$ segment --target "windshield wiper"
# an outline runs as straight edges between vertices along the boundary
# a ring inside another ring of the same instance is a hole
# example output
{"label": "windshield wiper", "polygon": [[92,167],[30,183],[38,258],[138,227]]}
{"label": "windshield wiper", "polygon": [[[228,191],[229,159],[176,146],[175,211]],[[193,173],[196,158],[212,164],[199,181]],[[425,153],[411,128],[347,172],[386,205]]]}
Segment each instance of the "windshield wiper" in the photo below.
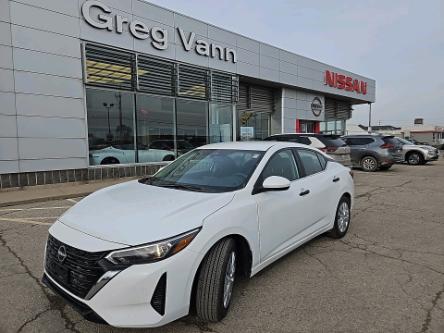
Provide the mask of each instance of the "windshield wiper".
{"label": "windshield wiper", "polygon": [[186,190],[199,192],[203,192],[205,191],[203,187],[196,185],[187,184],[173,183],[154,183],[156,184],[151,183],[151,185],[168,188],[172,188]]}

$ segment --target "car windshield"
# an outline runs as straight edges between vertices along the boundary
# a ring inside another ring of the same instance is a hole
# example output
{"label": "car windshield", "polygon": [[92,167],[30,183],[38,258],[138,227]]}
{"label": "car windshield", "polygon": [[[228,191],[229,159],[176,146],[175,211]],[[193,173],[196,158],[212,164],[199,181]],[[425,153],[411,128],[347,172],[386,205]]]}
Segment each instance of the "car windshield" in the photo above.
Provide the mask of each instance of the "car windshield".
{"label": "car windshield", "polygon": [[400,141],[402,144],[413,145],[414,145],[414,143],[410,141],[400,138],[397,138],[399,142]]}
{"label": "car windshield", "polygon": [[162,187],[169,187],[184,190],[204,192],[227,192],[237,190],[245,187],[253,172],[265,153],[260,151],[218,149],[196,149],[182,156],[161,170],[152,177],[140,180],[140,182],[145,184]]}

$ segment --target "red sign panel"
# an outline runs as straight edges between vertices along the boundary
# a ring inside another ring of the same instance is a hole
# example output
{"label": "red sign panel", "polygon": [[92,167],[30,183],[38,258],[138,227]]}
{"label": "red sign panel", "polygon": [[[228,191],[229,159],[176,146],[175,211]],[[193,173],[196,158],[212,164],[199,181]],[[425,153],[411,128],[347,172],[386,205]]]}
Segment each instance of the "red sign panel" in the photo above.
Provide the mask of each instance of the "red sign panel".
{"label": "red sign panel", "polygon": [[326,70],[325,75],[324,81],[325,85],[339,89],[343,90],[357,92],[355,93],[366,95],[367,93],[367,82],[356,79],[352,77],[337,73]]}

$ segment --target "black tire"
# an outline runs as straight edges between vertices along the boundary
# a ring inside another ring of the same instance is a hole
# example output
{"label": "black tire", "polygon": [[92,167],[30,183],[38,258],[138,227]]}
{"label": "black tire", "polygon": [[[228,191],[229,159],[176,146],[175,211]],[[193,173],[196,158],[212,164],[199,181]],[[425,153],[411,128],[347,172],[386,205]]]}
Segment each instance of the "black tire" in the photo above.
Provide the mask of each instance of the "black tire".
{"label": "black tire", "polygon": [[[351,220],[350,200],[347,196],[343,196],[339,202],[337,207],[333,229],[328,233],[328,236],[337,239],[339,239],[345,236],[349,228]],[[348,221],[344,230],[344,227],[340,225],[340,221],[341,215],[340,210],[342,205],[346,205],[347,206],[348,214]]]}
{"label": "black tire", "polygon": [[113,157],[107,157],[101,161],[101,165],[118,164],[120,164],[120,162],[117,158]]}
{"label": "black tire", "polygon": [[225,276],[229,267],[230,257],[234,254],[236,259],[236,245],[234,239],[230,238],[226,238],[218,242],[209,252],[203,261],[199,274],[196,292],[196,312],[198,317],[203,320],[209,322],[217,322],[223,319],[226,315],[228,311],[231,299],[231,296],[226,307],[224,304],[224,296]]}
{"label": "black tire", "polygon": [[372,156],[365,156],[361,159],[360,164],[360,165],[363,171],[369,172],[373,172],[377,170],[379,166],[379,164],[376,158]]}
{"label": "black tire", "polygon": [[424,158],[422,154],[418,152],[414,151],[412,152],[411,152],[406,156],[406,160],[409,165],[420,165],[424,164]]}

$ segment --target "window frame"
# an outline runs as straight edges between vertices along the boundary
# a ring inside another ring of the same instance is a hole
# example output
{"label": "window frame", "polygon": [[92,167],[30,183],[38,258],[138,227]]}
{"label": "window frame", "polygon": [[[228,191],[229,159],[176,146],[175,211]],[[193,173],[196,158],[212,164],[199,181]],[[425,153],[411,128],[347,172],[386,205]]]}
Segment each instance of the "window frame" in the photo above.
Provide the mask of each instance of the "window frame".
{"label": "window frame", "polygon": [[303,178],[302,173],[302,171],[300,167],[300,164],[297,159],[295,155],[292,147],[288,147],[280,149],[272,154],[268,159],[265,165],[262,169],[253,187],[252,195],[260,193],[263,188],[263,183],[265,180],[263,176],[264,174],[265,169],[267,168],[270,163],[271,159],[276,155],[283,151],[288,150],[293,157],[295,164],[298,177],[299,178],[297,178],[293,180],[289,180],[291,184],[292,183],[295,182]]}
{"label": "window frame", "polygon": [[[316,151],[312,149],[306,148],[293,148],[295,156],[299,162],[300,166],[302,170],[302,175],[300,178],[300,179],[310,177],[321,173],[325,171],[329,160],[325,159],[326,161],[325,167],[323,167],[321,161],[319,160],[319,156],[320,154]],[[303,151],[301,150],[309,151],[315,154],[319,162],[322,169],[321,171],[311,174],[307,175],[307,172],[303,163],[302,159],[299,154],[299,151]]]}

